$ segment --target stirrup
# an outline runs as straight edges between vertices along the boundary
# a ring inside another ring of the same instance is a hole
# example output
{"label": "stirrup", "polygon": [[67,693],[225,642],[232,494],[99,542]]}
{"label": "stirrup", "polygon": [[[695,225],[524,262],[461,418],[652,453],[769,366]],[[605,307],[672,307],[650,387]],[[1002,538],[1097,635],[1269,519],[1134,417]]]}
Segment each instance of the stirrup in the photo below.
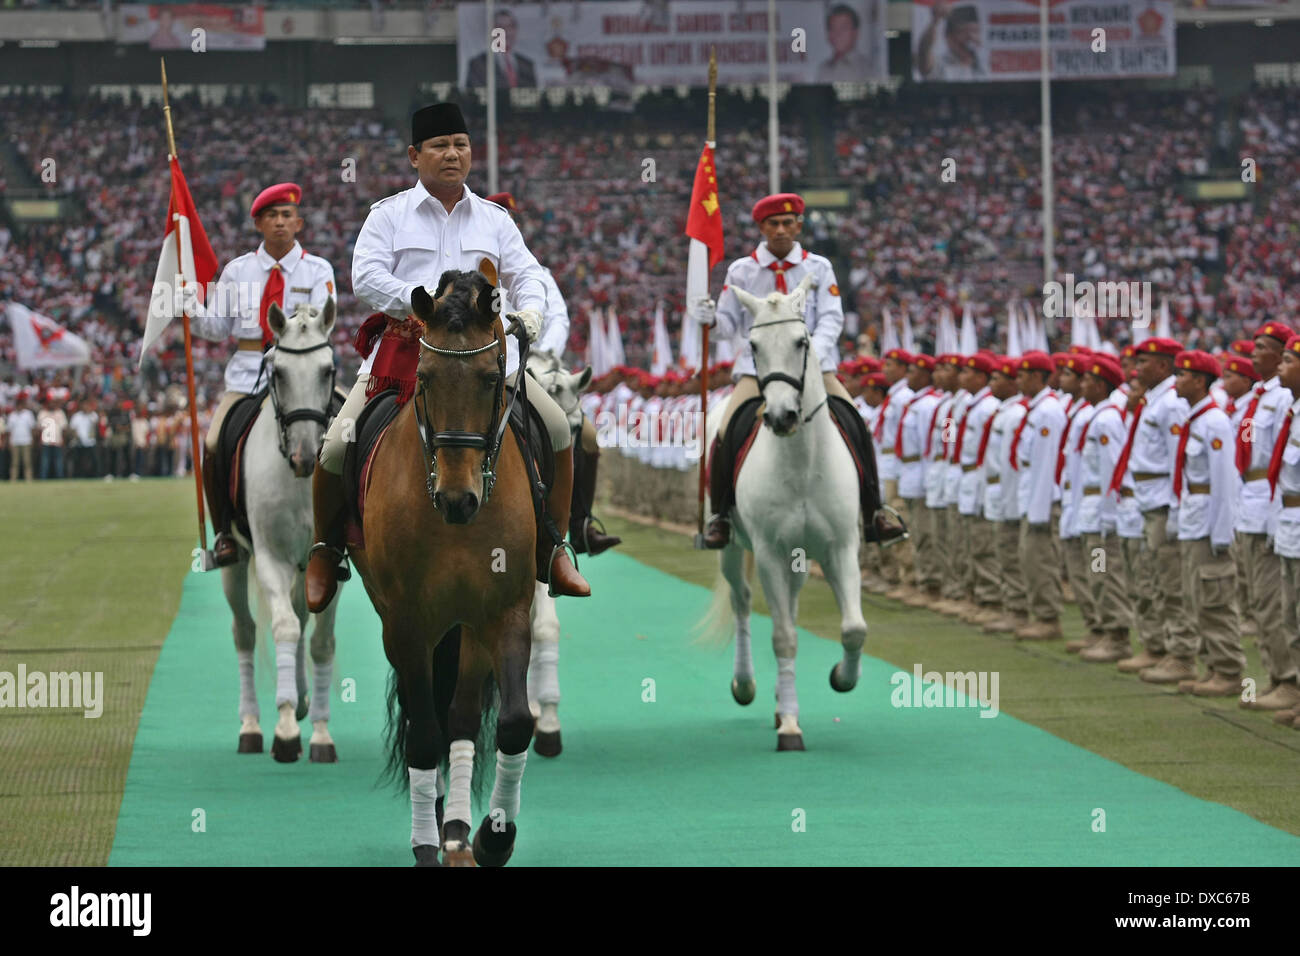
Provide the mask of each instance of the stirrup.
{"label": "stirrup", "polygon": [[560,596],[554,589],[552,570],[553,563],[558,552],[566,551],[570,554],[572,563],[575,571],[580,573],[577,558],[577,553],[570,542],[563,540],[553,547],[546,564],[547,576],[548,596],[552,598]]}
{"label": "stirrup", "polygon": [[337,564],[335,571],[335,580],[340,583],[350,580],[351,576],[350,565],[346,552],[325,542],[317,542],[309,549],[308,561],[319,551],[329,551],[335,556]]}
{"label": "stirrup", "polygon": [[883,541],[877,538],[876,543],[882,549],[891,547],[911,538],[906,523],[901,514],[895,508],[883,503],[880,508],[874,513],[871,519],[873,532],[875,532],[876,520],[882,513],[893,517],[897,522],[898,526],[902,529],[902,533]]}
{"label": "stirrup", "polygon": [[600,534],[608,536],[608,533],[600,519],[594,517],[589,515],[584,519],[583,528],[583,541],[586,553],[591,554],[591,545],[589,533],[593,524],[597,526]]}

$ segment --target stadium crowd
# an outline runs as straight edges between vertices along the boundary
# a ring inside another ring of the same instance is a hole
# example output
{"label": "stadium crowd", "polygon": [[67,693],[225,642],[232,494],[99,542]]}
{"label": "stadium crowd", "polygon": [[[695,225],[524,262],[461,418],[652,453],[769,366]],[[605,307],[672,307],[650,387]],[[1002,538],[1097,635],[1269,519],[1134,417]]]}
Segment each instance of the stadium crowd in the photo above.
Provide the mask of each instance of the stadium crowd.
{"label": "stadium crowd", "polygon": [[[1211,92],[1116,92],[1082,87],[1061,94],[1056,114],[1057,258],[1076,277],[1148,280],[1171,307],[1174,333],[1189,346],[1217,350],[1272,316],[1293,314],[1300,302],[1299,163],[1300,113],[1294,89],[1256,90],[1235,103],[1237,151],[1258,169],[1259,195],[1239,202],[1193,202],[1183,190],[1188,179],[1206,174],[1220,142],[1224,107]],[[908,310],[922,342],[930,342],[938,309],[972,307],[982,342],[995,342],[1008,298],[1032,295],[1039,273],[1040,235],[1037,114],[1011,98],[930,95],[906,88],[838,109],[825,144],[798,115],[784,118],[780,146],[783,179],[796,186],[821,171],[851,187],[852,207],[808,225],[806,242],[841,263],[846,318],[843,351],[874,350],[883,307]],[[7,421],[24,393],[33,413],[53,394],[67,419],[91,406],[134,413],[131,446],[147,450],[123,472],[152,473],[181,466],[169,420],[183,403],[184,357],[174,330],[137,366],[142,317],[147,309],[166,207],[165,138],[157,108],[99,98],[77,102],[11,95],[0,99],[0,121],[11,151],[0,150],[0,188],[41,188],[70,202],[77,214],[55,224],[0,225],[0,302],[20,301],[88,340],[92,365],[54,373],[18,370],[12,332],[0,325],[0,417]],[[574,106],[503,115],[499,182],[520,200],[519,223],[539,259],[553,270],[571,311],[569,359],[581,364],[593,311],[613,306],[620,317],[629,364],[649,365],[652,314],[661,299],[674,317],[683,314],[683,228],[701,136],[675,97],[641,99],[635,116]],[[410,186],[402,133],[375,110],[289,109],[265,100],[230,100],[217,108],[179,99],[175,104],[179,152],[208,236],[221,263],[255,246],[247,212],[251,197],[270,180],[293,179],[305,188],[303,246],[334,265],[341,317],[334,336],[344,379],[360,362],[349,342],[362,318],[349,286],[352,243],[370,202]],[[748,219],[749,199],[767,192],[763,103],[728,97],[717,162],[730,259],[758,240]],[[216,402],[230,345],[195,340],[200,411]],[[479,124],[471,189],[485,194],[484,132]],[[1101,335],[1121,347],[1129,337],[1126,324],[1101,322]],[[954,182],[939,178],[945,158],[953,159]],[[54,182],[43,184],[46,159],[54,159]],[[91,456],[106,474],[115,456]],[[1069,329],[1048,330],[1059,344]]]}

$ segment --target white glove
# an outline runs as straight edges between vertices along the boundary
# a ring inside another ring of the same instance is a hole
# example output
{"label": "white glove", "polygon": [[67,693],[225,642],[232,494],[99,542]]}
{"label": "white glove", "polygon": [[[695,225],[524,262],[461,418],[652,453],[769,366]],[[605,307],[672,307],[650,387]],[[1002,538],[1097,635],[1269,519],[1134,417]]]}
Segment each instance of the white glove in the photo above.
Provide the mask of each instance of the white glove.
{"label": "white glove", "polygon": [[536,342],[540,336],[543,319],[542,314],[536,310],[526,309],[508,314],[507,318],[518,320],[523,327],[530,343]]}
{"label": "white glove", "polygon": [[701,326],[712,327],[716,324],[716,304],[713,299],[705,295],[696,298],[688,304],[688,315]]}

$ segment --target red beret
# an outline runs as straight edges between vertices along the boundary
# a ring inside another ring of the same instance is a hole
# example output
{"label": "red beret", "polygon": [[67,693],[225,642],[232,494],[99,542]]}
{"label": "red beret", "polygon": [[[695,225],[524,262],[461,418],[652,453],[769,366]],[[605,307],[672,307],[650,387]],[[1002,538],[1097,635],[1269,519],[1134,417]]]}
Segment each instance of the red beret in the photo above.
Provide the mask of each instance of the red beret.
{"label": "red beret", "polygon": [[518,209],[514,197],[508,192],[500,192],[486,197],[486,201],[494,203],[508,210],[513,211]]}
{"label": "red beret", "polygon": [[898,348],[887,351],[884,355],[884,359],[892,359],[900,362],[904,364],[912,364],[914,360],[914,356],[905,350]]}
{"label": "red beret", "polygon": [[874,372],[865,376],[862,380],[863,386],[868,386],[884,388],[888,388],[889,384],[883,372]]}
{"label": "red beret", "polygon": [[1254,339],[1263,336],[1269,336],[1285,344],[1291,337],[1295,333],[1286,325],[1282,323],[1274,321],[1269,321],[1262,326],[1255,332]]}
{"label": "red beret", "polygon": [[1039,350],[1030,350],[1021,355],[1018,370],[1035,370],[1050,374],[1055,368],[1052,356]]}
{"label": "red beret", "polygon": [[1300,335],[1292,335],[1287,341],[1283,350],[1300,353]]}
{"label": "red beret", "polygon": [[1124,382],[1124,373],[1115,359],[1102,353],[1096,353],[1089,357],[1088,361],[1079,371],[1089,373],[1103,379],[1113,387],[1118,387]]}
{"label": "red beret", "polygon": [[800,196],[794,193],[780,193],[766,196],[754,205],[752,214],[755,222],[760,223],[769,216],[786,213],[802,214],[806,205]]}
{"label": "red beret", "polygon": [[1221,370],[1218,362],[1209,353],[1199,350],[1185,350],[1179,352],[1175,359],[1175,365],[1178,370],[1187,370],[1212,375],[1215,379],[1220,376]]}
{"label": "red beret", "polygon": [[1089,355],[1093,354],[1093,350],[1085,346],[1077,344],[1073,344],[1068,348],[1068,353],[1072,355]]}
{"label": "red beret", "polygon": [[1246,356],[1228,353],[1223,358],[1222,365],[1225,372],[1230,371],[1243,376],[1255,382],[1259,381],[1260,376],[1254,368],[1252,360]]}
{"label": "red beret", "polygon": [[1053,364],[1056,369],[1065,368],[1070,357],[1070,353],[1055,352],[1050,355]]}
{"label": "red beret", "polygon": [[302,197],[302,190],[296,183],[286,182],[269,187],[260,192],[254,201],[251,208],[251,216],[255,218],[265,207],[281,204],[299,204]]}
{"label": "red beret", "polygon": [[919,368],[932,371],[935,367],[935,357],[921,353],[915,353],[912,357],[911,364],[915,365]]}
{"label": "red beret", "polygon": [[1155,353],[1167,355],[1176,358],[1183,349],[1182,345],[1174,339],[1153,337],[1146,339],[1137,346],[1137,353],[1142,354],[1148,354]]}
{"label": "red beret", "polygon": [[944,353],[936,357],[937,364],[946,364],[954,366],[961,366],[964,357],[956,353]]}
{"label": "red beret", "polygon": [[1126,358],[1133,358],[1136,356],[1137,346],[1133,344],[1125,345],[1121,353],[1121,357]]}
{"label": "red beret", "polygon": [[1018,361],[1018,357],[1012,356],[999,356],[994,370],[1010,378],[1014,378],[1016,374],[1016,368]]}
{"label": "red beret", "polygon": [[1253,340],[1247,340],[1246,339],[1233,341],[1230,346],[1230,351],[1238,355],[1249,356],[1253,355],[1255,345]]}
{"label": "red beret", "polygon": [[881,370],[883,365],[882,361],[877,358],[869,356],[864,356],[859,359],[859,367],[869,372],[877,372]]}
{"label": "red beret", "polygon": [[996,357],[991,358],[991,356],[978,352],[973,355],[965,358],[961,363],[964,367],[971,368],[983,373],[990,374],[995,370],[997,364]]}

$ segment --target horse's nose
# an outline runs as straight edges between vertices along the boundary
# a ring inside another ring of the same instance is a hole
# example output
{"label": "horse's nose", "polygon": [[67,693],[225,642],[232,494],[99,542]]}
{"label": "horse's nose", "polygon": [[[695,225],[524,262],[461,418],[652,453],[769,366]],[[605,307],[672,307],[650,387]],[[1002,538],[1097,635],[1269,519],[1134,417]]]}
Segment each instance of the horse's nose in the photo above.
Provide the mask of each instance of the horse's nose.
{"label": "horse's nose", "polygon": [[769,427],[781,435],[790,431],[795,427],[798,417],[797,410],[787,409],[779,413],[775,413],[769,410],[764,412],[764,420]]}
{"label": "horse's nose", "polygon": [[443,515],[446,522],[452,524],[467,524],[475,515],[479,507],[479,499],[473,491],[467,491],[460,493],[452,493],[437,491],[434,497],[434,505]]}
{"label": "horse's nose", "polygon": [[291,467],[296,477],[308,477],[312,475],[316,462],[316,457],[313,455],[308,455],[301,451],[293,451],[290,456],[290,461]]}

